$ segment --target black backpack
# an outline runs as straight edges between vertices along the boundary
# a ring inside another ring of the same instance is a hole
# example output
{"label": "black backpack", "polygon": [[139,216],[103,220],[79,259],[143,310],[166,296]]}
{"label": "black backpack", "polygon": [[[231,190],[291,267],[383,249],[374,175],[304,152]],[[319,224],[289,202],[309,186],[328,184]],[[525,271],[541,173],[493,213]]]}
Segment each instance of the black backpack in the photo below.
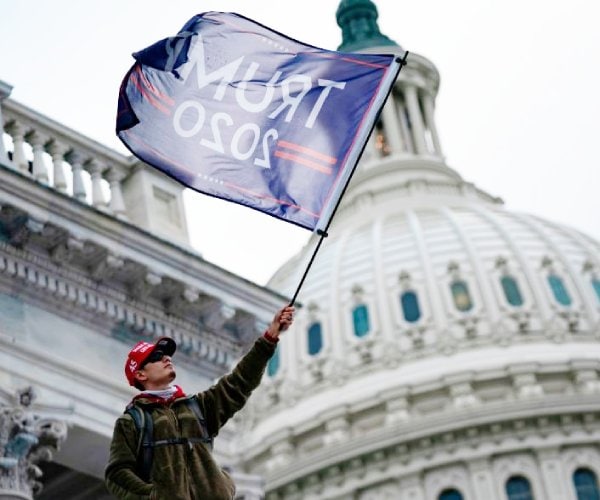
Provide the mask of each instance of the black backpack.
{"label": "black backpack", "polygon": [[197,400],[196,396],[191,396],[183,401],[197,417],[201,430],[202,438],[173,438],[153,441],[153,422],[150,412],[133,404],[129,405],[124,412],[131,416],[138,432],[138,443],[136,452],[137,460],[137,468],[140,478],[149,483],[153,457],[153,448],[160,446],[186,444],[190,446],[194,443],[203,443],[208,445],[212,451],[213,443],[213,437],[209,435],[205,421]]}

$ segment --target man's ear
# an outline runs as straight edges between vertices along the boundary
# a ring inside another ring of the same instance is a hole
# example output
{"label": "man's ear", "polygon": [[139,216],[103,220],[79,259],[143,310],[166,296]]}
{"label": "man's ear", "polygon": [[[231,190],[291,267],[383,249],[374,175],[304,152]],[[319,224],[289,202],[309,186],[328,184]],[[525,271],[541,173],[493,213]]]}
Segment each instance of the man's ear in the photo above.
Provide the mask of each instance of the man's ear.
{"label": "man's ear", "polygon": [[139,370],[137,370],[134,376],[136,380],[142,383],[146,381],[148,378],[146,374]]}

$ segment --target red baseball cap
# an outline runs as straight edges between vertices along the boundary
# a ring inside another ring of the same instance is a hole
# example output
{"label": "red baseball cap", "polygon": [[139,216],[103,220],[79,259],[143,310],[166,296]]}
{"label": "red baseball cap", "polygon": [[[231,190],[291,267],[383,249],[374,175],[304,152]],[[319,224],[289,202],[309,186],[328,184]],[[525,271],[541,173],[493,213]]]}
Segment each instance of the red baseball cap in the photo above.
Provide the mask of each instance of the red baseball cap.
{"label": "red baseball cap", "polygon": [[172,356],[176,350],[176,343],[171,337],[161,337],[155,343],[151,343],[142,341],[138,342],[131,350],[128,355],[125,366],[125,374],[128,381],[131,386],[134,386],[135,378],[135,374],[139,369],[139,368],[155,349],[161,350],[165,355]]}

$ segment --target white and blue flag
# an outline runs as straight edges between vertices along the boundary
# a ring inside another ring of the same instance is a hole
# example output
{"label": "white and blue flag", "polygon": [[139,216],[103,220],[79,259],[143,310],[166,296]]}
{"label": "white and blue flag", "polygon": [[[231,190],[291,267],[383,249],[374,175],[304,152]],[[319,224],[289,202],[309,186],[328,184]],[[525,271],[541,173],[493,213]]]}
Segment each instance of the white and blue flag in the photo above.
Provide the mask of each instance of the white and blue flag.
{"label": "white and blue flag", "polygon": [[238,14],[210,12],[194,16],[176,36],[163,40],[133,55],[136,61],[125,77],[120,90],[116,133],[134,155],[196,191],[244,205],[308,229],[326,229],[333,209],[347,183],[401,66],[401,62],[395,55],[354,54],[329,51],[298,42]]}

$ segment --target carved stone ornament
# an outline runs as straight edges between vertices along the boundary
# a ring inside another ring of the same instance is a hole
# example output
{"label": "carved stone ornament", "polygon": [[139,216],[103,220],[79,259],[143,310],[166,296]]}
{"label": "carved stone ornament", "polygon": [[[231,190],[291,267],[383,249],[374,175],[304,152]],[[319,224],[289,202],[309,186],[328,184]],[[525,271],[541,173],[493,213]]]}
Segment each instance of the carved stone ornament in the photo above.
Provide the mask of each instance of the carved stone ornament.
{"label": "carved stone ornament", "polygon": [[10,406],[0,405],[0,500],[31,499],[41,491],[43,485],[40,481],[42,474],[41,469],[36,465],[42,461],[51,461],[54,451],[58,450],[59,444],[66,438],[67,427],[65,422],[55,420],[42,417],[34,413],[31,407],[36,397],[32,387],[28,387],[17,392],[14,404]]}

